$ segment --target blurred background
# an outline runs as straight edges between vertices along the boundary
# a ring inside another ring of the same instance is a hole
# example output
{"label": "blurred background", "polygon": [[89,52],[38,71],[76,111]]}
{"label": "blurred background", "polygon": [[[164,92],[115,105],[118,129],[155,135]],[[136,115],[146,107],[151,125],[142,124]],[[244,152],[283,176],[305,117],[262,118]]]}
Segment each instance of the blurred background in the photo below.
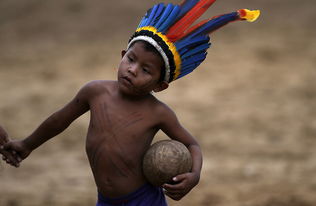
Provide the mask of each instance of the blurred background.
{"label": "blurred background", "polygon": [[[212,35],[212,46],[204,63],[190,75],[171,84],[169,89],[155,95],[173,108],[184,126],[195,136],[202,146],[204,157],[204,164],[200,184],[178,203],[168,199],[171,206],[179,205],[242,206],[316,206],[316,200],[316,42],[316,0],[218,0],[203,17],[208,17],[230,12],[241,8],[260,9],[263,15],[254,23],[236,22],[223,28]],[[11,138],[22,138],[28,135],[49,115],[67,103],[86,82],[96,79],[116,79],[116,69],[120,60],[120,51],[126,48],[127,42],[146,10],[156,3],[170,1],[120,0],[113,1],[97,0],[65,0],[61,1],[47,0],[0,0],[0,123],[8,132]],[[89,117],[88,113],[76,121],[62,134],[51,140],[35,151],[18,169],[10,167],[3,162],[0,163],[0,206],[6,206],[75,206],[94,205],[96,200],[96,189],[84,150],[85,138]],[[156,138],[166,138],[160,132]],[[180,2],[172,0],[172,4]]]}

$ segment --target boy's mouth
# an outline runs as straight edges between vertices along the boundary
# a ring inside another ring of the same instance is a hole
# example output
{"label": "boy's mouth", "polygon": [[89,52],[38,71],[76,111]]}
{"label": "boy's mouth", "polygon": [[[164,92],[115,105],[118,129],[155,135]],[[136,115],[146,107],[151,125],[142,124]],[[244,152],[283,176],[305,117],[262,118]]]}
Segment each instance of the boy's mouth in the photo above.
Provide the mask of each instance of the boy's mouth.
{"label": "boy's mouth", "polygon": [[125,82],[130,85],[133,85],[133,83],[131,79],[127,76],[123,76],[122,78],[124,82]]}

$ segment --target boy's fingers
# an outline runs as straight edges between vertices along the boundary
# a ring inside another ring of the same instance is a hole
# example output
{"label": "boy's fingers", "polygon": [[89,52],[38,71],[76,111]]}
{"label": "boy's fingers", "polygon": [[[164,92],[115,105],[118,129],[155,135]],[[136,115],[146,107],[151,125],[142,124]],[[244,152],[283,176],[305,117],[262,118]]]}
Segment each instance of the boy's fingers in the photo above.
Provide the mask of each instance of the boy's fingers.
{"label": "boy's fingers", "polygon": [[186,180],[187,174],[188,173],[185,173],[183,174],[178,175],[172,179],[174,180],[172,181],[176,182],[180,182],[184,180],[185,178]]}
{"label": "boy's fingers", "polygon": [[10,165],[15,167],[19,167],[19,164],[17,163],[10,162],[9,160],[5,162]]}
{"label": "boy's fingers", "polygon": [[3,150],[2,152],[1,150],[1,152],[3,156],[3,160],[10,164],[14,165],[14,166],[18,165],[19,161],[18,162],[18,157],[16,158],[13,156],[11,152]]}
{"label": "boy's fingers", "polygon": [[11,143],[13,142],[8,142],[3,145],[3,150],[10,151],[11,156],[13,153],[13,155],[16,154],[15,148],[12,146],[15,146]]}
{"label": "boy's fingers", "polygon": [[9,164],[15,167],[19,167],[19,163],[12,163],[12,162]]}
{"label": "boy's fingers", "polygon": [[15,161],[13,162],[9,160],[11,159],[6,159],[6,163],[16,167],[19,167],[19,163]]}
{"label": "boy's fingers", "polygon": [[171,192],[177,192],[181,190],[181,186],[178,184],[173,185],[169,184],[164,184],[163,187],[166,191]]}
{"label": "boy's fingers", "polygon": [[17,161],[20,162],[22,161],[22,158],[19,156],[17,156]]}
{"label": "boy's fingers", "polygon": [[3,147],[2,151],[3,150],[7,150],[11,148],[11,146],[10,142],[8,142],[2,145]]}

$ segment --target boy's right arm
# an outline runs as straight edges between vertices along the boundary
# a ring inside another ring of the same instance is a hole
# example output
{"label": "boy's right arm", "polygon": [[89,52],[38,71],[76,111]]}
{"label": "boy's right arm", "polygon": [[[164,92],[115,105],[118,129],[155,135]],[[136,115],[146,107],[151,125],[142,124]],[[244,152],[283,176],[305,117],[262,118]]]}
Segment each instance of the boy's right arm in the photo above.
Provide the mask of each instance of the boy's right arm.
{"label": "boy's right arm", "polygon": [[73,121],[83,114],[89,110],[89,100],[93,94],[92,89],[93,91],[93,83],[89,83],[82,88],[78,93],[69,103],[59,110],[51,115],[44,121],[38,127],[31,135],[24,139],[19,141],[11,141],[5,144],[4,147],[7,150],[11,150],[16,151],[19,156],[24,159],[35,149],[48,140],[64,131]]}

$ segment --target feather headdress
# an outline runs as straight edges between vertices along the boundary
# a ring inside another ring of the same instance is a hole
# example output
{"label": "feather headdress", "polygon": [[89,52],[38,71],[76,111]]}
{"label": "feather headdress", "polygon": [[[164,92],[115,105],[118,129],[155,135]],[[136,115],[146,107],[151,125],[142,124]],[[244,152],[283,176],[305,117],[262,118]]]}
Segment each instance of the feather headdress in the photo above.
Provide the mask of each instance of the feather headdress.
{"label": "feather headdress", "polygon": [[230,22],[238,20],[246,20],[253,23],[260,15],[260,11],[258,10],[251,11],[247,9],[241,9],[235,12],[221,15],[202,21],[193,26],[192,25],[216,0],[185,0],[179,5],[174,5],[170,3],[166,5],[162,3],[155,5],[147,11],[147,12],[140,22],[136,31],[129,40],[128,47],[129,49],[133,42],[140,40],[145,41],[154,46],[161,55],[164,61],[166,70],[164,80],[167,82],[171,82],[188,74],[200,65],[206,57],[207,53],[206,50],[211,46],[209,34]]}

